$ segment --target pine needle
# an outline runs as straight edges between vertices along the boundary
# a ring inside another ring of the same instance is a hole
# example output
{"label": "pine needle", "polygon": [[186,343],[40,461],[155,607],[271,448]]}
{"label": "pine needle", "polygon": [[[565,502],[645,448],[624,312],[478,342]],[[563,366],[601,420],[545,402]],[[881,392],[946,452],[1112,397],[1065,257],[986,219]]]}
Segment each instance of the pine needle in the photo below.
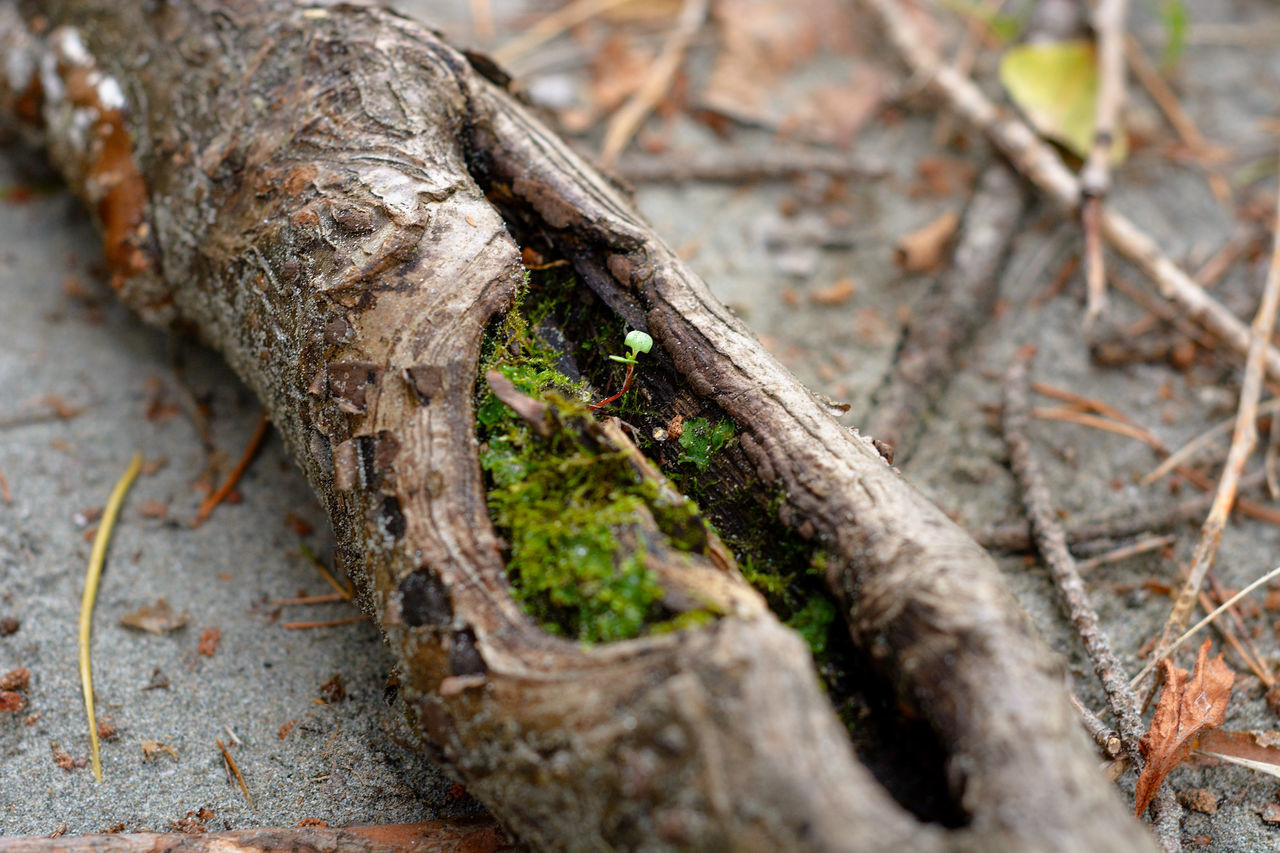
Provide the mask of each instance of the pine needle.
{"label": "pine needle", "polygon": [[206,520],[215,507],[227,497],[241,478],[265,436],[269,426],[267,415],[263,413],[239,461],[222,485],[202,502],[192,526],[197,528]]}
{"label": "pine needle", "polygon": [[344,600],[352,600],[351,590],[343,587],[307,544],[303,542],[299,546],[300,551],[304,557],[315,566],[325,579]]}
{"label": "pine needle", "polygon": [[240,788],[248,803],[250,808],[255,808],[253,799],[249,791],[242,775],[234,759],[227,748],[220,739],[215,739],[215,741],[221,751],[222,757],[238,783]]}
{"label": "pine needle", "polygon": [[104,509],[95,537],[88,567],[80,614],[78,635],[79,665],[90,735],[92,771],[97,782],[102,782],[99,741],[94,706],[90,652],[90,635],[93,609],[110,536],[125,496],[141,469],[142,453],[135,453],[127,469],[117,482]]}

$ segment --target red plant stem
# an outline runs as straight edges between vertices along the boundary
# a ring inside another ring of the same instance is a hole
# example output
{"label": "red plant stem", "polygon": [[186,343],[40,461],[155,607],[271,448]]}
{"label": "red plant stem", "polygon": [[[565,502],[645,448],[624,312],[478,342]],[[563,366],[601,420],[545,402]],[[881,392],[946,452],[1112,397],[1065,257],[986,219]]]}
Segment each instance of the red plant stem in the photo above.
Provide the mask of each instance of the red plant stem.
{"label": "red plant stem", "polygon": [[626,374],[623,385],[620,391],[613,395],[597,403],[591,405],[587,408],[593,411],[601,408],[617,400],[625,394],[629,388],[633,377],[635,366],[634,362],[628,365]]}

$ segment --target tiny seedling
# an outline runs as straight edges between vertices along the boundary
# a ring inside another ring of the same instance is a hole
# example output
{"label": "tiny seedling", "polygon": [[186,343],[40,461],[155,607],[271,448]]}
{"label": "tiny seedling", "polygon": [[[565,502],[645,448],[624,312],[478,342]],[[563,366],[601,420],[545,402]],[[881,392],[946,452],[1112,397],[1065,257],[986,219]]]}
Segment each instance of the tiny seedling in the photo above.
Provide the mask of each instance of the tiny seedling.
{"label": "tiny seedling", "polygon": [[638,355],[642,353],[647,353],[651,350],[653,343],[652,337],[646,333],[638,330],[631,330],[624,340],[624,345],[629,348],[631,354],[627,356],[609,355],[610,359],[618,362],[627,364],[627,370],[622,388],[615,394],[599,402],[589,406],[589,410],[597,410],[619,399],[627,392],[633,379]]}

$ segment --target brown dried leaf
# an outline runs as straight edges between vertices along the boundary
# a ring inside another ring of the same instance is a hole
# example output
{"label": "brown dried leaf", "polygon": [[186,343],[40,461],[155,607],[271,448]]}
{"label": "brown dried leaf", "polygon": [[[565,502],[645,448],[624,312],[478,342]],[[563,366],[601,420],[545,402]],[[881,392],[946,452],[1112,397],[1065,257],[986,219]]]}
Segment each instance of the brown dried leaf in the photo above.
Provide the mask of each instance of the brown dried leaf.
{"label": "brown dried leaf", "polygon": [[121,624],[127,627],[155,634],[169,633],[185,626],[189,619],[189,611],[185,610],[180,614],[175,614],[165,598],[159,598],[154,605],[145,606],[121,617]]}
{"label": "brown dried leaf", "polygon": [[1211,661],[1208,657],[1211,641],[1207,638],[1199,650],[1193,673],[1188,677],[1187,671],[1177,667],[1168,659],[1160,661],[1165,669],[1165,685],[1148,731],[1140,740],[1140,748],[1147,762],[1138,779],[1135,792],[1135,815],[1142,816],[1165,778],[1188,754],[1192,746],[1192,739],[1206,729],[1215,728],[1223,723],[1235,675],[1224,662],[1222,653]]}
{"label": "brown dried leaf", "polygon": [[856,291],[856,286],[853,279],[845,277],[828,286],[809,291],[809,297],[812,302],[826,306],[836,306],[842,304],[852,297]]}
{"label": "brown dried leaf", "polygon": [[[713,10],[719,46],[712,72],[697,101],[703,108],[739,121],[774,128],[790,137],[846,146],[864,123],[881,107],[889,82],[886,72],[860,58],[857,13],[849,5],[830,0],[796,3],[791,0],[717,0]],[[833,80],[827,64],[834,61],[848,71],[844,79]]]}
{"label": "brown dried leaf", "polygon": [[211,627],[204,630],[201,635],[197,648],[198,653],[202,655],[212,657],[220,644],[221,638],[221,633],[220,629]]}
{"label": "brown dried leaf", "polygon": [[0,690],[17,691],[23,691],[28,689],[30,683],[31,671],[26,667],[19,667],[9,671],[0,677]]}
{"label": "brown dried leaf", "polygon": [[0,690],[0,713],[16,713],[24,709],[27,703],[25,696],[16,692],[4,690]]}
{"label": "brown dried leaf", "polygon": [[1280,732],[1260,730],[1228,731],[1210,730],[1202,733],[1192,743],[1193,748],[1201,752],[1230,762],[1239,763],[1280,777]]}
{"label": "brown dried leaf", "polygon": [[940,267],[945,259],[945,251],[959,224],[959,215],[953,211],[949,211],[924,226],[900,238],[896,248],[896,261],[906,271],[911,273],[930,272]]}
{"label": "brown dried leaf", "polygon": [[143,753],[143,760],[149,762],[154,760],[162,753],[168,753],[174,760],[178,760],[178,755],[175,749],[170,745],[154,740],[146,739],[142,739],[140,743]]}

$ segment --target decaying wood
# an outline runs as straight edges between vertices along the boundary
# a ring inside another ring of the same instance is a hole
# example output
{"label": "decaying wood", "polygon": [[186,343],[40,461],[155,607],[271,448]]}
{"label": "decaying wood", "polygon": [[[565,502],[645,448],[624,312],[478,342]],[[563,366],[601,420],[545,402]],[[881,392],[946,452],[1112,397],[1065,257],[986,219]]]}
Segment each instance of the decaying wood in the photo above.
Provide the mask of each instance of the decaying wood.
{"label": "decaying wood", "polygon": [[[1063,669],[1007,594],[987,553],[888,467],[870,442],[838,424],[640,220],[617,190],[425,26],[373,8],[223,0],[23,2],[0,2],[1,101],[8,115],[40,128],[53,160],[101,221],[114,287],[147,321],[191,327],[222,353],[260,398],[329,514],[340,556],[400,662],[402,692],[434,755],[521,840],[550,849],[1145,849],[1151,843],[1103,779],[1066,698]],[[947,754],[947,782],[969,825],[952,833],[914,819],[856,761],[800,639],[766,613],[727,615],[701,628],[587,648],[546,634],[512,601],[475,454],[472,402],[482,331],[511,302],[523,272],[514,234],[531,231],[555,248],[612,309],[656,339],[653,357],[689,393],[730,417],[760,489],[786,494],[779,517],[826,550],[829,584],[842,603],[855,641],[896,687],[900,701],[928,721]]]}
{"label": "decaying wood", "polygon": [[337,828],[322,826],[303,826],[288,828],[269,828],[213,833],[127,833],[85,836],[0,838],[0,853],[493,853],[515,849],[498,826],[489,818],[465,818],[425,823]]}

